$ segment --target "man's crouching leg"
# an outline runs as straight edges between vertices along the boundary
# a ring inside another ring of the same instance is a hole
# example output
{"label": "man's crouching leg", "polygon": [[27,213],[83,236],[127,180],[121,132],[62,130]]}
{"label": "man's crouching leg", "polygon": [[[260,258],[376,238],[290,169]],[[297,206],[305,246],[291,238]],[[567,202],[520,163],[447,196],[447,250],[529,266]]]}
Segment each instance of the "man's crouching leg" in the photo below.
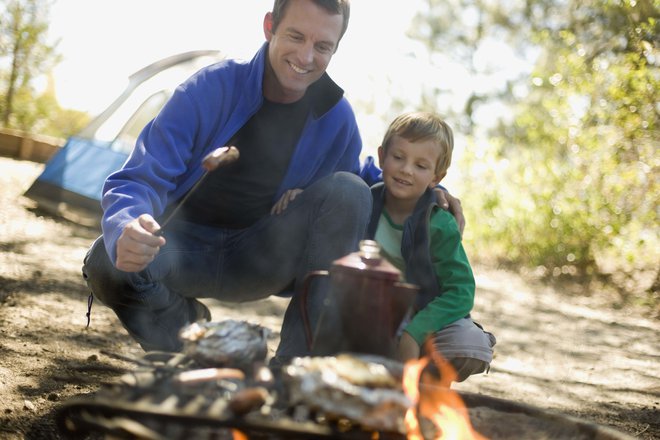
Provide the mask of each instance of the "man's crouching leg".
{"label": "man's crouching leg", "polygon": [[93,295],[104,304],[113,310],[130,335],[140,344],[145,351],[180,351],[182,344],[177,335],[180,328],[197,319],[196,300],[184,298],[171,292],[161,282],[151,279],[148,269],[137,273],[124,272],[115,268],[107,255],[103,240],[100,236],[91,246],[85,258],[82,270],[84,278]]}
{"label": "man's crouching leg", "polygon": [[[308,331],[315,335],[315,346],[319,352],[335,352],[341,348],[341,335],[332,323],[338,322],[337,311],[326,300],[329,287],[329,279],[322,277],[311,283],[306,304],[302,305],[300,295],[306,275],[313,271],[329,269],[334,261],[356,251],[360,240],[364,238],[371,211],[372,198],[368,185],[357,176],[346,172],[338,172],[316,182],[302,193],[296,201],[291,214],[298,218],[289,220],[291,224],[297,224],[295,229],[305,235],[295,242],[300,243],[298,250],[299,270],[296,280],[296,291],[284,316],[279,347],[276,354],[278,358],[283,359],[310,354],[306,335]],[[311,328],[304,328],[301,310],[303,306],[307,309]],[[325,323],[319,326],[321,319]]]}

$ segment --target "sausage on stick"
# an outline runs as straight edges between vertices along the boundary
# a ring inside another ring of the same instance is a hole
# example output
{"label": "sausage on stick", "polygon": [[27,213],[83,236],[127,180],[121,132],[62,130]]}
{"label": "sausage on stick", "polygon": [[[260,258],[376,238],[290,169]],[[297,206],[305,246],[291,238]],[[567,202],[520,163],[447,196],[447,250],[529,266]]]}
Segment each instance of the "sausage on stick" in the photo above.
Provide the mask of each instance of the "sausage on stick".
{"label": "sausage on stick", "polygon": [[153,235],[162,236],[166,225],[171,220],[186,201],[197,189],[209,174],[222,166],[224,166],[234,162],[239,158],[239,150],[234,146],[226,146],[215,149],[203,158],[202,162],[202,166],[205,170],[203,174],[195,184],[178,203],[168,216],[162,223],[160,228]]}

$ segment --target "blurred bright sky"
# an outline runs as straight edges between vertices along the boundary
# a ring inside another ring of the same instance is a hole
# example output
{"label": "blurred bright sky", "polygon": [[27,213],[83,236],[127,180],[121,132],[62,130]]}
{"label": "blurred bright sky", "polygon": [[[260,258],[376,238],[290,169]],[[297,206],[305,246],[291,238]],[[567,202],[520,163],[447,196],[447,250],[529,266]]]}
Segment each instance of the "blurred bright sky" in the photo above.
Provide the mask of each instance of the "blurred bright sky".
{"label": "blurred bright sky", "polygon": [[[264,14],[271,9],[273,0],[248,0],[242,1],[206,0],[57,0],[52,7],[49,34],[53,40],[60,39],[58,51],[63,57],[54,74],[57,97],[62,107],[76,109],[98,114],[126,87],[130,75],[145,66],[168,56],[191,50],[217,49],[228,55],[249,59],[264,41],[262,26]],[[428,68],[428,58],[421,44],[404,37],[413,17],[422,5],[422,0],[353,0],[349,27],[327,71],[343,89],[354,106],[366,148],[374,149],[380,141],[386,127],[382,117],[387,114],[394,95],[416,101],[422,84],[436,84],[443,89],[452,89],[456,105],[462,105],[474,84],[465,68],[452,64],[444,64],[441,70]]]}

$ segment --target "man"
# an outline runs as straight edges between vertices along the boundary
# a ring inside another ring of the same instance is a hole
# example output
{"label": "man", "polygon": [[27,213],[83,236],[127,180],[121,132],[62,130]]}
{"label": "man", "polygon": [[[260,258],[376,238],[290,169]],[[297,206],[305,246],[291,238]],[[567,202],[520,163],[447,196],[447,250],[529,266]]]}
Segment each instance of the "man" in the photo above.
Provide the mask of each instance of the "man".
{"label": "man", "polygon": [[[326,74],[327,67],[347,27],[349,16],[349,0],[275,0],[273,11],[266,14],[263,25],[266,42],[249,63],[228,59],[202,70],[180,85],[158,116],[144,128],[127,163],[105,181],[103,199],[103,235],[90,247],[82,271],[94,295],[114,310],[123,325],[145,350],[179,351],[178,330],[187,323],[211,316],[207,308],[195,298],[211,297],[226,301],[248,301],[297,290],[308,272],[329,267],[332,261],[355,250],[368,222],[372,199],[367,184],[358,177],[361,141],[354,114],[341,89]],[[282,359],[307,354],[298,296],[294,294],[284,317],[277,356]],[[201,159],[211,151],[223,145],[236,145],[241,153],[238,161],[208,175],[160,235],[160,223],[202,176]],[[308,304],[312,326],[316,322],[326,288],[313,285]]]}

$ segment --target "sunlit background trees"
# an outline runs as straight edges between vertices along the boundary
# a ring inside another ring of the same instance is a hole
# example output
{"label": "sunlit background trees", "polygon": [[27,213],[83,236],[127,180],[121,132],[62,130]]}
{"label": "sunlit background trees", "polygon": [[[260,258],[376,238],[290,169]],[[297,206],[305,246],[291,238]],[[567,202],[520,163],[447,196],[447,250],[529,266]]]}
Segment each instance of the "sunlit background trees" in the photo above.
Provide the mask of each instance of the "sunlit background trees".
{"label": "sunlit background trees", "polygon": [[[432,109],[444,115],[461,138],[460,152],[450,171],[460,182],[452,191],[460,196],[469,221],[464,240],[474,261],[502,265],[555,281],[579,281],[586,294],[607,287],[619,290],[622,304],[627,301],[644,302],[658,309],[660,252],[659,211],[659,116],[660,54],[658,46],[660,0],[428,0],[410,25],[409,35],[425,48],[426,62],[441,73],[449,62],[462,66],[472,79],[470,90],[459,107],[443,80],[424,82],[420,96],[412,102],[393,93],[390,114],[380,116],[384,125],[403,109]],[[76,133],[90,115],[60,108],[49,88],[37,94],[33,80],[46,75],[58,60],[57,45],[47,45],[48,0],[1,0],[0,47],[0,113],[4,126],[63,137]],[[354,102],[357,112],[370,112],[368,103]],[[505,65],[519,59],[520,66]]]}
{"label": "sunlit background trees", "polygon": [[[477,83],[461,114],[451,115],[468,139],[459,167],[462,185],[460,193],[468,216],[466,240],[474,257],[516,266],[545,277],[605,281],[601,286],[619,287],[623,299],[658,304],[660,245],[658,224],[660,161],[659,113],[660,57],[658,42],[660,3],[656,0],[428,0],[428,10],[417,17],[412,33],[433,51],[450,55],[479,75],[489,75],[490,66],[475,63],[475,54],[495,41],[504,42],[520,56],[532,61],[532,70],[502,84],[500,88],[482,92]],[[424,101],[442,109],[443,91],[430,86]],[[485,130],[474,122],[482,111],[497,121]]]}
{"label": "sunlit background trees", "polygon": [[[49,13],[52,0],[0,0],[0,123],[3,127],[59,137],[66,137],[80,130],[89,121],[89,116],[84,113],[60,108],[55,96],[50,72],[60,59],[57,49],[57,43],[49,43],[48,36]],[[46,80],[49,85],[41,90],[35,87],[35,83]]]}

